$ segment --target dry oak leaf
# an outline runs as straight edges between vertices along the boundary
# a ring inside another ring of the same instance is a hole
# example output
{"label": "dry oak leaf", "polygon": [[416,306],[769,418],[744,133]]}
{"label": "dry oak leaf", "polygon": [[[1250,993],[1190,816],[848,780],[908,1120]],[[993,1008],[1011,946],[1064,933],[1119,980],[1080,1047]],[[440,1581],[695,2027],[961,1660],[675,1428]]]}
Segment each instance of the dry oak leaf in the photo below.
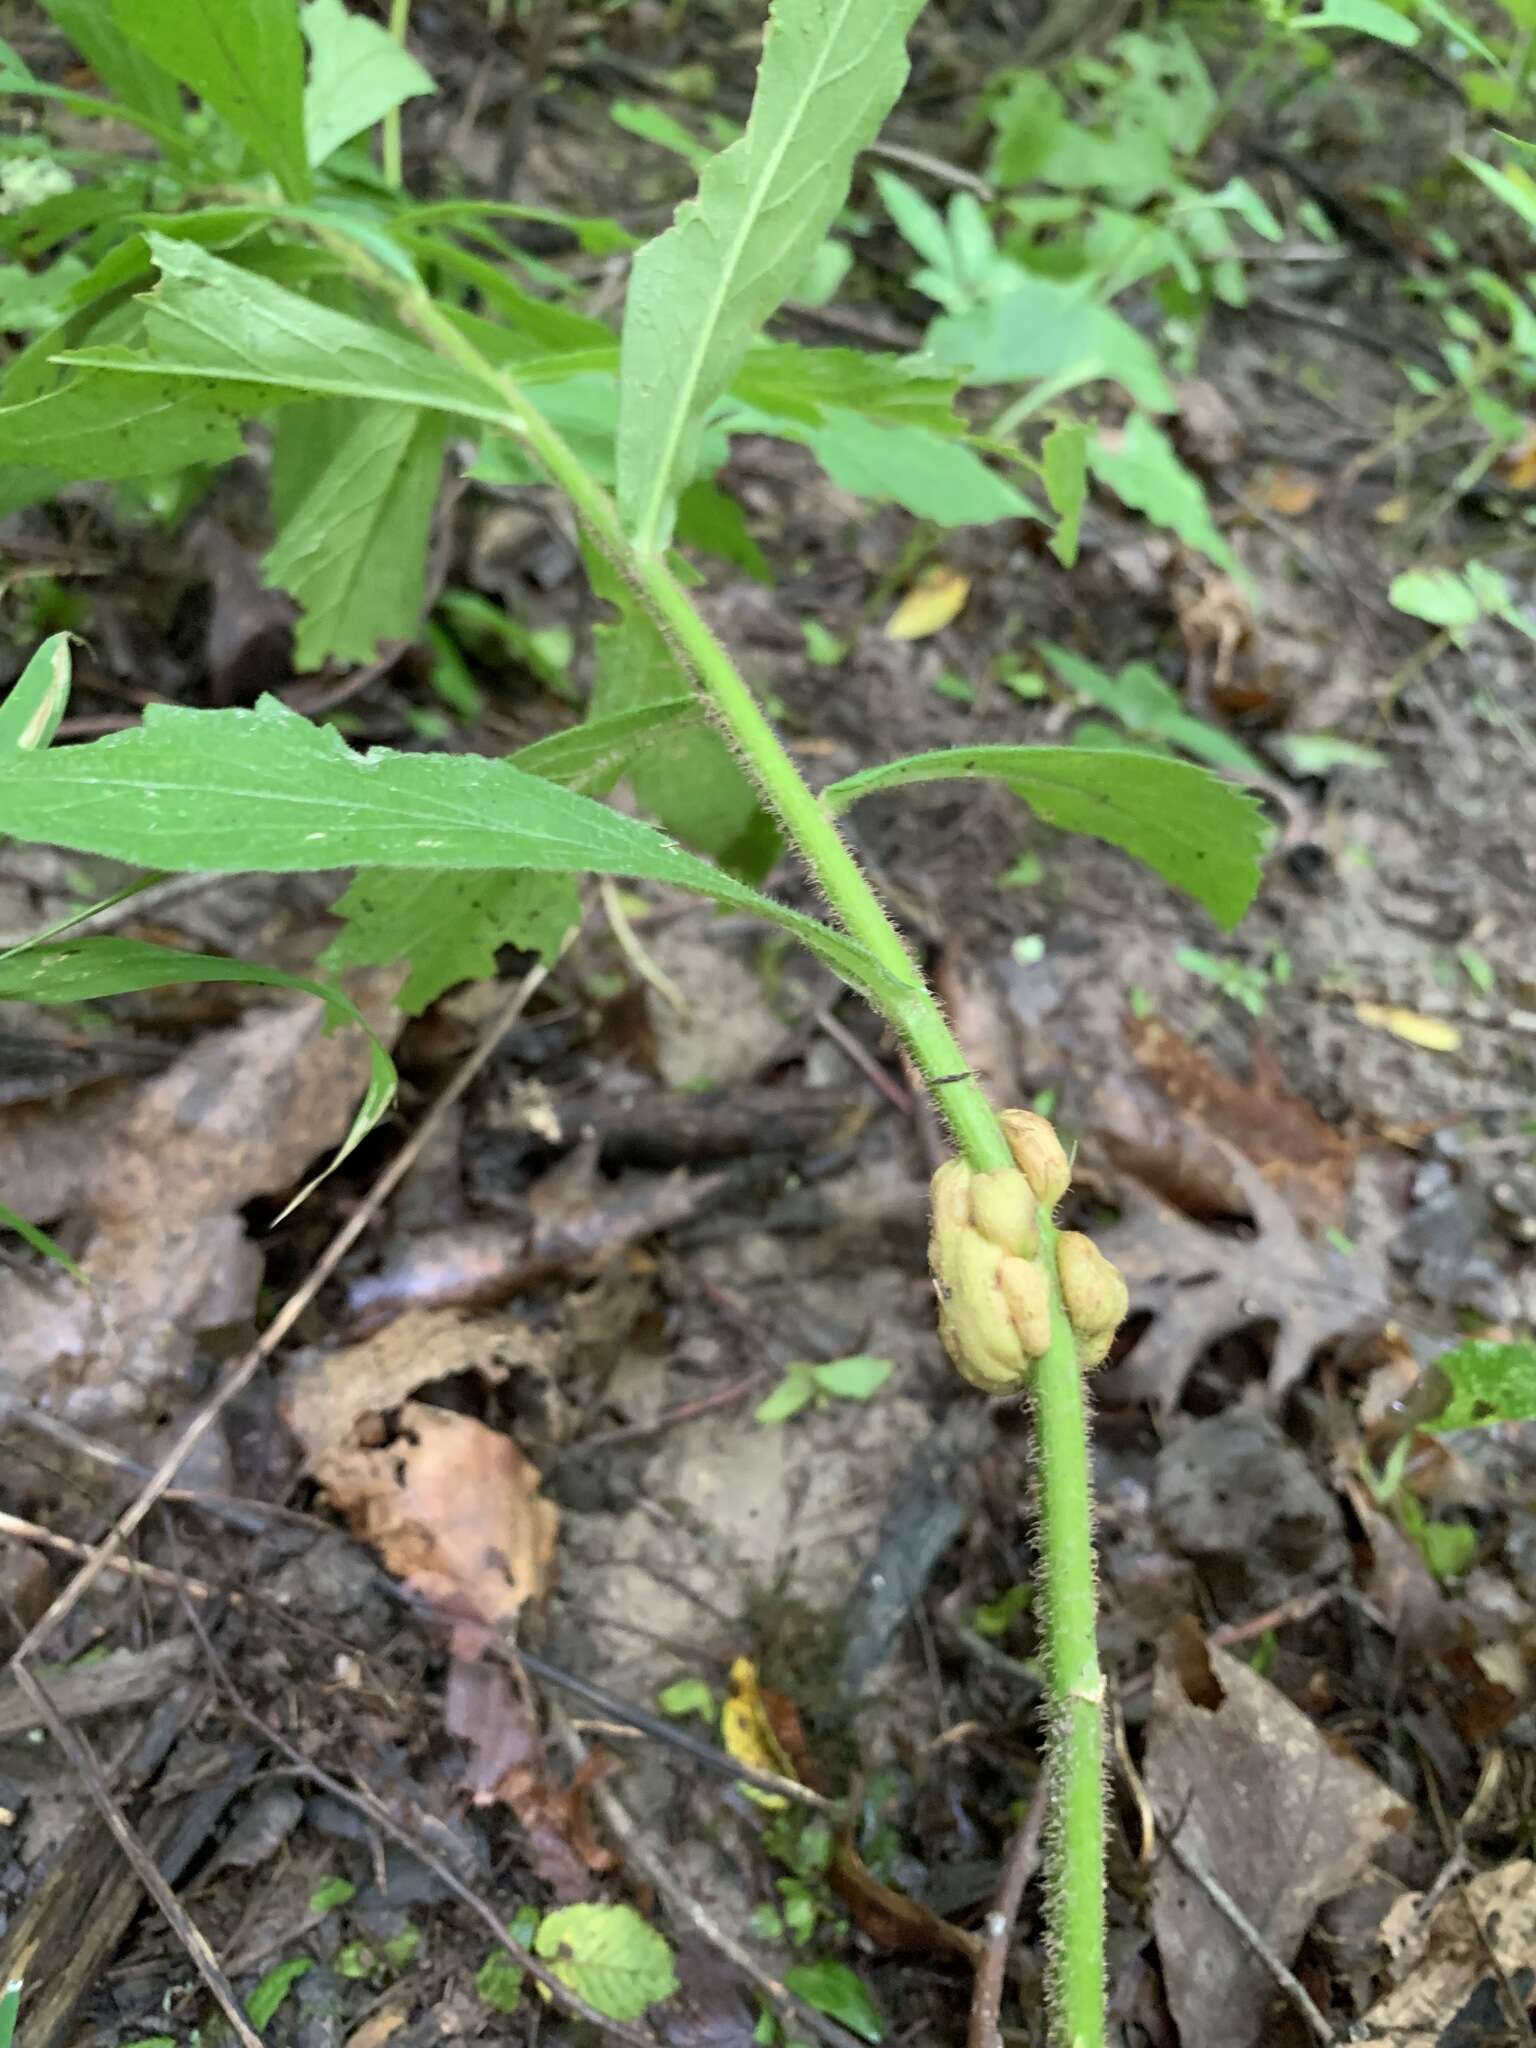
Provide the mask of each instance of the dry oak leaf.
{"label": "dry oak leaf", "polygon": [[531,1370],[547,1381],[552,1372],[559,1341],[552,1333],[538,1332],[508,1315],[470,1315],[458,1309],[417,1309],[404,1312],[368,1338],[329,1352],[308,1354],[286,1367],[279,1403],[284,1420],[302,1445],[308,1471],[353,1439],[362,1418],[393,1411],[425,1384],[474,1371],[488,1384],[501,1384],[513,1370]]}
{"label": "dry oak leaf", "polygon": [[1522,2017],[1536,1987],[1536,1861],[1519,1860],[1475,1876],[1441,1894],[1426,1927],[1423,1922],[1424,1894],[1409,1894],[1395,1902],[1382,1927],[1383,1941],[1399,1958],[1400,1985],[1369,2009],[1362,2024],[1364,2040],[1390,2042],[1393,2048],[1439,2048],[1518,2039],[1510,1997]]}
{"label": "dry oak leaf", "polygon": [[[1384,1832],[1410,1818],[1390,1790],[1363,1765],[1336,1752],[1323,1732],[1276,1689],[1235,1657],[1206,1644],[1203,1675],[1197,1663],[1181,1676],[1166,1662],[1156,1672],[1143,1776],[1163,1835],[1242,1910],[1280,1962],[1290,1965],[1319,1906],[1356,1880]],[[1264,2038],[1264,2018],[1277,1994],[1268,1970],[1182,1862],[1165,1848],[1156,1870],[1152,1915],[1169,2001],[1183,2048],[1223,2048]]]}
{"label": "dry oak leaf", "polygon": [[1254,1164],[1233,1147],[1211,1137],[1227,1162],[1256,1234],[1247,1238],[1206,1228],[1143,1186],[1126,1191],[1120,1220],[1095,1235],[1101,1250],[1123,1273],[1130,1292],[1130,1318],[1148,1314],[1151,1320],[1124,1364],[1097,1381],[1100,1396],[1116,1404],[1148,1400],[1164,1415],[1177,1408],[1185,1382],[1205,1351],[1218,1340],[1246,1328],[1273,1322],[1276,1332],[1267,1379],[1270,1394],[1277,1399],[1304,1377],[1322,1346],[1378,1334],[1389,1313],[1388,1273],[1381,1241],[1386,1233],[1384,1196],[1363,1168],[1354,1192],[1361,1216],[1350,1252],[1305,1234],[1286,1202]]}
{"label": "dry oak leaf", "polygon": [[376,1546],[387,1568],[433,1608],[455,1619],[454,1653],[472,1657],[484,1641],[484,1629],[514,1623],[526,1602],[547,1592],[557,1535],[558,1510],[540,1496],[538,1472],[510,1439],[470,1417],[411,1401],[402,1409],[396,1441],[381,1449],[335,1448],[316,1462],[316,1474],[332,1502],[347,1516],[355,1533]]}

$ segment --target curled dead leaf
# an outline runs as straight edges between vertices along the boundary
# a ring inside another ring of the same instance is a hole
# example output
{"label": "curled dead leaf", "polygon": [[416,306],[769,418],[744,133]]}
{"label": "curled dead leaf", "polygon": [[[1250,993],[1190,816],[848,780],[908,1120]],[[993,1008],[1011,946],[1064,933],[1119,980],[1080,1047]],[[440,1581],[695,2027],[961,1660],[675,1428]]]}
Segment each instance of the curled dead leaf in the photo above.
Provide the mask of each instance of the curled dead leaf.
{"label": "curled dead leaf", "polygon": [[332,1502],[347,1516],[356,1534],[375,1545],[388,1569],[431,1606],[455,1620],[454,1653],[471,1657],[483,1640],[485,1628],[514,1624],[525,1604],[548,1591],[558,1523],[557,1509],[540,1495],[538,1472],[510,1439],[470,1417],[411,1401],[401,1410],[399,1435],[387,1448],[335,1447],[316,1461],[316,1475]]}
{"label": "curled dead leaf", "polygon": [[558,1340],[507,1315],[472,1316],[456,1309],[418,1309],[405,1312],[370,1337],[330,1352],[310,1354],[291,1365],[284,1374],[280,1397],[282,1416],[303,1447],[307,1469],[314,1470],[330,1454],[355,1439],[358,1424],[366,1416],[388,1414],[428,1383],[473,1371],[488,1385],[501,1384],[513,1370],[530,1370],[547,1381],[552,1372]]}

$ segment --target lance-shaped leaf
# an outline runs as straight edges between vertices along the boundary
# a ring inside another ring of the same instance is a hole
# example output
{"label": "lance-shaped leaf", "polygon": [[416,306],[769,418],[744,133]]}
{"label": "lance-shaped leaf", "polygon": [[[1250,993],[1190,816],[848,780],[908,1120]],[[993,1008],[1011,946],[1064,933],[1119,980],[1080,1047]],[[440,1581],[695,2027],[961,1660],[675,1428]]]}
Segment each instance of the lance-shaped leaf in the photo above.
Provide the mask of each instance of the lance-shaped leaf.
{"label": "lance-shaped leaf", "polygon": [[72,669],[69,633],[60,631],[42,642],[0,704],[0,758],[44,748],[49,744],[63,716],[71,689]]}
{"label": "lance-shaped leaf", "polygon": [[309,196],[310,180],[304,133],[304,55],[295,0],[159,0],[111,0],[113,18],[120,34],[210,106],[276,176],[286,196],[299,201]]}
{"label": "lance-shaped leaf", "polygon": [[671,532],[676,497],[695,475],[697,442],[706,414],[732,382],[758,329],[795,286],[845,200],[855,156],[874,136],[906,80],[905,34],[921,0],[778,0],[768,18],[751,112],[745,134],[704,168],[697,196],[681,208],[672,227],[638,253],[633,264],[624,322],[618,488],[621,514],[643,552],[664,549]]}
{"label": "lance-shaped leaf", "polygon": [[1141,752],[1057,747],[980,746],[940,750],[891,761],[831,785],[821,800],[835,812],[874,792],[935,780],[992,779],[1005,783],[1047,824],[1101,839],[1123,849],[1202,903],[1222,926],[1235,926],[1256,895],[1268,829],[1257,801],[1201,767]]}
{"label": "lance-shaped leaf", "polygon": [[309,164],[320,165],[344,143],[369,128],[409,98],[435,92],[433,79],[384,26],[345,6],[342,0],[308,0],[302,11],[302,28],[311,50],[311,76],[304,95],[304,127]]}
{"label": "lance-shaped leaf", "polygon": [[525,868],[550,873],[607,872],[681,887],[766,918],[789,930],[846,980],[898,1001],[910,991],[859,945],[720,872],[641,822],[499,760],[475,756],[414,755],[383,749],[354,754],[334,730],[314,726],[271,697],[252,710],[200,711],[171,706],[150,707],[141,726],[85,745],[20,756],[0,765],[0,832],[172,871],[314,871],[346,866],[433,869]]}

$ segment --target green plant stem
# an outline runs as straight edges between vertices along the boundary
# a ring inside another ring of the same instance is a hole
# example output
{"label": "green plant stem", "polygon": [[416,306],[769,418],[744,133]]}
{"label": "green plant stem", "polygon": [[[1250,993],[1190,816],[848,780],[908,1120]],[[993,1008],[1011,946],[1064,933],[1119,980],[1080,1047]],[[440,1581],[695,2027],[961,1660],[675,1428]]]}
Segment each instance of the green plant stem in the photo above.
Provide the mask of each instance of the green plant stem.
{"label": "green plant stem", "polygon": [[[400,190],[403,180],[401,109],[396,105],[383,116],[381,135],[381,165],[383,177],[392,190]],[[398,45],[404,45],[409,18],[411,0],[391,0],[387,30]]]}
{"label": "green plant stem", "polygon": [[[567,495],[592,540],[664,635],[730,737],[845,928],[902,988],[866,992],[905,1042],[968,1163],[979,1171],[1011,1166],[1012,1159],[992,1106],[969,1068],[944,1013],[833,821],[810,789],[732,662],[661,555],[640,554],[625,535],[612,499],[510,376],[493,366],[426,292],[404,285],[349,239],[323,234],[360,277],[393,299],[404,319],[435,349],[498,391],[511,430]],[[1082,1376],[1056,1278],[1054,1225],[1042,1210],[1041,1233],[1052,1285],[1051,1341],[1032,1382],[1040,1493],[1050,1718],[1048,1761],[1054,1792],[1050,1889],[1056,2035],[1063,2048],[1102,2048],[1104,1988],[1103,1684],[1098,1665],[1088,1425]]]}

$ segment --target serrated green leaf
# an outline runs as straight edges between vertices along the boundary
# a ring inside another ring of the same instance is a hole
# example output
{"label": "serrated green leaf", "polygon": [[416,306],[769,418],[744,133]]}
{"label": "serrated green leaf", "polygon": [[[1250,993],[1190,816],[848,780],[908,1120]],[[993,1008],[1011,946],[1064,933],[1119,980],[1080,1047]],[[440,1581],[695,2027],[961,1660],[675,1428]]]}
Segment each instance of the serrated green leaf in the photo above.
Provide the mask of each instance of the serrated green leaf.
{"label": "serrated green leaf", "polygon": [[0,410],[0,467],[42,467],[58,482],[119,479],[159,474],[201,463],[215,464],[232,459],[243,451],[243,421],[249,414],[285,400],[287,392],[254,384],[209,384],[192,391],[180,378],[98,372],[81,376],[44,395]]}
{"label": "serrated green leaf", "polygon": [[399,405],[335,403],[348,417],[331,456],[287,515],[262,566],[265,579],[288,591],[304,609],[296,640],[296,666],[314,670],[330,658],[362,663],[372,658],[381,640],[414,638],[421,620],[427,542],[441,473],[447,423],[442,416]]}
{"label": "serrated green leaf", "polygon": [[269,696],[251,710],[207,711],[152,705],[139,727],[98,741],[0,763],[0,832],[173,871],[302,872],[350,866],[456,870],[524,868],[547,873],[612,872],[689,889],[780,924],[857,987],[877,987],[899,1000],[904,989],[861,946],[723,874],[639,821],[499,760],[400,753],[385,749],[354,754],[335,731],[316,727]]}
{"label": "serrated green leaf", "polygon": [[870,1995],[860,1979],[845,1965],[830,1958],[794,1967],[784,1971],[784,1982],[788,1988],[818,2010],[839,2021],[866,2042],[877,2044],[883,2039],[883,2023]]}
{"label": "serrated green leaf", "polygon": [[[727,854],[747,833],[759,809],[758,797],[719,733],[707,725],[674,732],[663,748],[650,749],[631,764],[627,775],[638,801],[666,827],[692,846],[715,855]],[[602,721],[674,700],[690,686],[666,641],[606,560],[594,550],[588,550],[588,568],[594,594],[618,609],[618,622],[593,627],[597,671],[592,698],[592,715]]]}
{"label": "serrated green leaf", "polygon": [[[145,238],[161,277],[157,288],[138,301],[144,324],[144,349],[86,348],[64,354],[59,361],[155,378],[212,378],[327,395],[414,405],[501,423],[507,409],[490,385],[438,358],[409,338],[334,311],[190,243],[153,232]],[[252,409],[272,402],[264,396]]]}
{"label": "serrated green leaf", "polygon": [[72,675],[71,635],[58,632],[41,643],[0,705],[0,758],[49,746],[68,702]]}
{"label": "serrated green leaf", "polygon": [[1451,1395],[1447,1406],[1424,1426],[1436,1432],[1536,1419],[1536,1343],[1527,1337],[1505,1342],[1483,1340],[1469,1341],[1437,1357],[1435,1367],[1450,1383]]}
{"label": "serrated green leaf", "polygon": [[914,515],[947,527],[990,524],[1003,519],[1037,516],[1034,505],[1009,482],[989,469],[971,449],[918,427],[883,425],[854,413],[830,409],[825,424],[799,432],[833,482],[860,497],[897,502]]}
{"label": "serrated green leaf", "polygon": [[413,870],[371,869],[361,872],[333,908],[347,926],[320,958],[330,972],[361,965],[389,965],[408,960],[412,970],[396,1001],[407,1014],[419,1015],[444,991],[463,982],[493,977],[498,948],[510,944],[553,964],[580,915],[580,896],[573,877],[507,870],[433,872]]}
{"label": "serrated green leaf", "polygon": [[1112,445],[1100,434],[1089,444],[1088,461],[1095,476],[1133,509],[1170,531],[1236,578],[1243,574],[1231,550],[1213,522],[1206,495],[1197,477],[1181,462],[1166,434],[1144,413],[1133,412]]}
{"label": "serrated green leaf", "polygon": [[1052,747],[986,746],[939,750],[888,762],[831,785],[821,799],[834,813],[874,792],[940,779],[995,779],[1004,782],[1047,824],[1093,836],[1123,849],[1203,904],[1223,927],[1235,926],[1256,895],[1267,830],[1260,808],[1252,798],[1192,764],[1138,752]]}
{"label": "serrated green leaf", "polygon": [[1050,543],[1053,552],[1066,568],[1073,566],[1077,557],[1081,517],[1087,494],[1087,429],[1077,422],[1065,422],[1053,428],[1042,445],[1042,469],[1046,490],[1059,521]]}
{"label": "serrated green leaf", "polygon": [[160,127],[174,134],[183,124],[183,108],[174,78],[117,26],[99,0],[41,0],[45,11],[93,69],[103,86],[124,105],[149,117]]}
{"label": "serrated green leaf", "polygon": [[303,102],[306,153],[312,167],[321,164],[341,146],[411,98],[436,92],[431,76],[382,25],[348,9],[341,0],[307,0],[302,10],[302,29],[310,50],[310,75]]}
{"label": "serrated green leaf", "polygon": [[84,1286],[89,1284],[80,1267],[49,1234],[4,1203],[0,1201],[0,1230],[8,1230],[18,1235],[35,1250],[60,1266]]}
{"label": "serrated green leaf", "polygon": [[659,553],[671,534],[675,496],[695,475],[697,439],[707,413],[733,381],[754,336],[804,272],[846,198],[855,156],[875,135],[908,73],[903,38],[921,0],[779,0],[768,20],[746,133],[704,169],[697,197],[680,209],[672,227],[638,253],[632,269],[624,320],[617,488],[622,516],[643,553]]}
{"label": "serrated green leaf", "polygon": [[269,967],[216,956],[187,953],[150,943],[111,937],[85,938],[19,947],[0,958],[0,999],[66,1004],[167,986],[228,983],[296,989],[320,998],[331,1028],[351,1026],[364,1032],[369,1046],[371,1080],[345,1138],[322,1173],[311,1180],[288,1207],[296,1207],[321,1180],[338,1166],[376,1125],[393,1099],[397,1076],[391,1057],[352,1000],[331,983]]}
{"label": "serrated green leaf", "polygon": [[652,2005],[671,1997],[678,1987],[670,1948],[664,1937],[627,1904],[581,1904],[563,1907],[545,1916],[534,1939],[537,1952],[565,1984],[607,2016],[624,2021],[639,2018]]}
{"label": "serrated green leaf", "polygon": [[218,0],[217,6],[188,5],[186,0],[110,0],[116,27],[131,43],[210,106],[276,176],[287,198],[301,201],[309,196],[310,178],[304,139],[304,56],[294,0]]}

